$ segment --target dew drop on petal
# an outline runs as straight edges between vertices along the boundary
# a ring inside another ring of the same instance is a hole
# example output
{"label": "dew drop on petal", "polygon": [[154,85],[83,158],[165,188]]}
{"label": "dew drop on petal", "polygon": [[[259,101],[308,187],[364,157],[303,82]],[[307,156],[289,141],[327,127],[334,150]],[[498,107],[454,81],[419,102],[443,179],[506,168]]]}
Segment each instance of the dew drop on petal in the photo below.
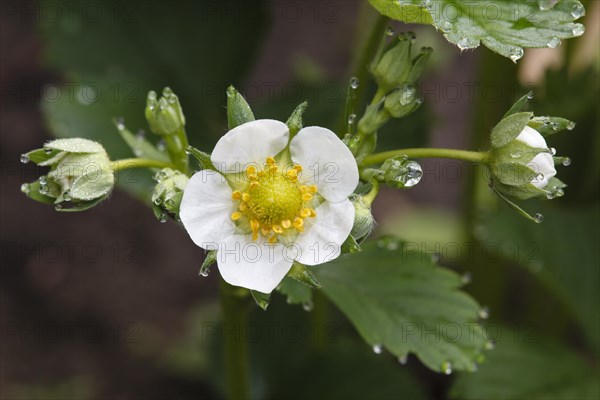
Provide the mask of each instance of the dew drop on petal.
{"label": "dew drop on petal", "polygon": [[43,195],[44,195],[48,194],[48,190],[47,186],[41,186],[39,190],[39,193]]}
{"label": "dew drop on petal", "polygon": [[553,8],[557,2],[557,0],[538,0],[538,5],[540,10],[543,11],[549,10]]}
{"label": "dew drop on petal", "polygon": [[509,52],[509,56],[512,61],[515,62],[523,57],[524,53],[524,52],[523,48],[519,47],[515,46],[517,47],[512,47]]}
{"label": "dew drop on petal", "polygon": [[202,269],[201,268],[200,275],[204,277],[208,277],[209,276],[209,272],[208,268],[204,269]]}
{"label": "dew drop on petal", "polygon": [[561,41],[558,37],[554,36],[549,40],[547,44],[549,48],[554,48],[558,47],[561,43]]}
{"label": "dew drop on petal", "polygon": [[360,80],[356,77],[352,77],[350,80],[350,87],[355,90],[360,86]]}
{"label": "dew drop on petal", "polygon": [[515,153],[511,153],[510,156],[512,158],[516,158],[514,159],[522,157],[522,153],[516,152]]}
{"label": "dew drop on petal", "polygon": [[585,14],[585,9],[583,5],[579,3],[573,6],[571,10],[571,14],[573,17],[573,18],[577,19],[581,17]]}
{"label": "dew drop on petal", "polygon": [[544,218],[544,216],[540,213],[536,213],[534,216],[534,220],[536,223],[540,223],[543,222]]}
{"label": "dew drop on petal", "polygon": [[375,354],[381,354],[383,351],[383,346],[380,344],[375,344],[377,345],[373,345],[372,349]]}
{"label": "dew drop on petal", "polygon": [[584,34],[585,30],[585,28],[583,24],[577,23],[579,24],[575,24],[572,30],[573,35],[576,36],[580,36]]}
{"label": "dew drop on petal", "polygon": [[24,164],[27,164],[30,160],[29,156],[26,154],[22,154],[20,157],[20,162]]}

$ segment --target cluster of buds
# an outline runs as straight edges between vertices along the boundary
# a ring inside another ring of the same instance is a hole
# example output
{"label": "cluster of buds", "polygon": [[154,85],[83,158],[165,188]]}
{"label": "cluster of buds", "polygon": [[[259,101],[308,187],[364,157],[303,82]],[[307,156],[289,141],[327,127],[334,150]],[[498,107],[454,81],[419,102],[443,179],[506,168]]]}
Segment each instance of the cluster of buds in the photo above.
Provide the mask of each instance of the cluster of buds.
{"label": "cluster of buds", "polygon": [[101,144],[87,139],[74,138],[70,139],[59,139],[48,142],[40,149],[33,150],[21,156],[21,161],[25,163],[31,161],[40,166],[50,167],[50,172],[42,176],[35,182],[22,184],[21,189],[27,196],[37,201],[48,204],[54,204],[56,209],[60,211],[80,211],[90,208],[106,198],[114,186],[115,180],[109,157]]}

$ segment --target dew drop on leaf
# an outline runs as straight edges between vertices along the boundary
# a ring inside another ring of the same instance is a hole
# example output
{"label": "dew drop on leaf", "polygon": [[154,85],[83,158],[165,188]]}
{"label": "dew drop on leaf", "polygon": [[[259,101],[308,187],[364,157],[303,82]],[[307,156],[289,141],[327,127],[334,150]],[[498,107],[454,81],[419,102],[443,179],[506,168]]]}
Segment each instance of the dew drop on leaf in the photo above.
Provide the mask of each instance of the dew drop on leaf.
{"label": "dew drop on leaf", "polygon": [[523,57],[524,53],[524,52],[523,48],[519,47],[512,47],[509,52],[509,56],[512,61],[515,62]]}
{"label": "dew drop on leaf", "polygon": [[561,43],[561,40],[557,37],[554,36],[549,40],[547,44],[549,48],[554,48],[558,47]]}
{"label": "dew drop on leaf", "polygon": [[575,19],[582,17],[585,13],[585,9],[583,5],[579,3],[577,4],[576,4],[572,7],[571,14]]}
{"label": "dew drop on leaf", "polygon": [[444,374],[449,375],[452,373],[452,365],[449,361],[445,361],[447,362],[442,363],[441,370]]}
{"label": "dew drop on leaf", "polygon": [[355,90],[360,86],[360,82],[358,78],[354,77],[353,76],[350,80],[350,87]]}
{"label": "dew drop on leaf", "polygon": [[573,35],[576,36],[581,36],[585,32],[585,28],[583,24],[577,23],[579,24],[575,24],[572,30]]}
{"label": "dew drop on leaf", "polygon": [[28,163],[30,160],[29,156],[26,154],[22,154],[20,157],[20,162],[24,164]]}
{"label": "dew drop on leaf", "polygon": [[568,157],[564,157],[562,160],[562,165],[565,166],[569,166],[571,163],[571,159]]}
{"label": "dew drop on leaf", "polygon": [[402,365],[406,365],[408,361],[408,357],[407,354],[401,355],[403,356],[398,357],[398,362]]}
{"label": "dew drop on leaf", "polygon": [[375,344],[377,345],[373,345],[372,349],[375,354],[381,354],[383,350],[383,346],[380,344]]}
{"label": "dew drop on leaf", "polygon": [[23,183],[21,186],[21,192],[25,193],[25,194],[29,193],[30,190],[29,185],[28,183]]}
{"label": "dew drop on leaf", "polygon": [[313,310],[314,306],[313,302],[311,301],[307,301],[303,303],[302,302],[302,307],[304,311],[309,312]]}
{"label": "dew drop on leaf", "polygon": [[537,223],[539,223],[543,222],[544,218],[544,216],[540,213],[536,213],[534,217],[534,221]]}

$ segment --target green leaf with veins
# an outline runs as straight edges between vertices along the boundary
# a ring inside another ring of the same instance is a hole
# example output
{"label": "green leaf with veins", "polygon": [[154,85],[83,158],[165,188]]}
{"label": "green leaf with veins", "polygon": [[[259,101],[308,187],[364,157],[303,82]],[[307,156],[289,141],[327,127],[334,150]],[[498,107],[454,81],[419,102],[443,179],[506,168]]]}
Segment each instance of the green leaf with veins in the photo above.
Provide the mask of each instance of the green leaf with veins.
{"label": "green leaf with veins", "polygon": [[322,285],[322,290],[347,316],[362,336],[377,352],[385,348],[401,359],[413,352],[426,365],[434,371],[469,370],[475,369],[475,362],[481,359],[486,342],[481,326],[477,323],[480,307],[476,301],[461,290],[462,283],[459,275],[434,263],[430,255],[419,251],[393,238],[385,238],[363,245],[363,251],[357,254],[345,255],[334,261],[312,269]]}
{"label": "green leaf with veins", "polygon": [[442,32],[445,38],[450,42],[457,45],[461,50],[476,48],[482,43],[491,50],[511,59],[515,62],[523,56],[523,48],[557,47],[562,40],[579,36],[584,33],[584,25],[573,22],[585,14],[585,9],[578,0],[560,0],[552,7],[551,2],[528,0],[502,1],[440,0],[368,0],[379,13],[401,22],[430,24]]}

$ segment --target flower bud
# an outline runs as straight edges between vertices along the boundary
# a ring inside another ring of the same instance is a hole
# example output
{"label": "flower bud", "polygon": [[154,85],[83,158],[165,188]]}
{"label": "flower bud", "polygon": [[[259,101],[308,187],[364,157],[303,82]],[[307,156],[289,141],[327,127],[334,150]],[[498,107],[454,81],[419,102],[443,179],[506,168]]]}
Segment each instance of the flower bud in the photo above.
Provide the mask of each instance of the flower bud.
{"label": "flower bud", "polygon": [[373,231],[375,225],[375,221],[371,212],[370,206],[365,203],[360,195],[354,195],[351,199],[355,209],[355,215],[354,224],[352,228],[351,233],[352,237],[358,240],[367,236]]}
{"label": "flower bud", "polygon": [[168,86],[163,91],[163,97],[157,98],[156,92],[152,91],[148,92],[145,114],[148,123],[152,132],[159,135],[171,135],[183,129],[185,125],[185,118],[180,104],[178,98]]}
{"label": "flower bud", "polygon": [[178,219],[180,205],[184,190],[190,180],[187,176],[179,171],[168,168],[165,168],[156,173],[155,178],[157,182],[152,194],[153,209],[157,218],[162,222],[166,222],[167,214]]}
{"label": "flower bud", "polygon": [[387,91],[405,82],[412,68],[411,53],[412,40],[414,39],[414,34],[410,33],[402,33],[395,38],[384,48],[380,52],[380,53],[373,62],[371,66],[371,71],[379,87]]}
{"label": "flower bud", "polygon": [[422,99],[418,97],[415,85],[411,84],[405,84],[388,94],[385,99],[384,106],[385,110],[392,116],[396,118],[401,118],[415,111],[422,103]]}
{"label": "flower bud", "polygon": [[107,153],[99,143],[87,139],[73,138],[71,139],[58,139],[46,143],[42,149],[34,150],[22,156],[22,161],[32,161],[40,166],[50,166],[50,171],[47,175],[40,177],[37,182],[23,185],[22,189],[31,199],[50,204],[56,204],[57,210],[66,211],[80,211],[91,207],[107,197],[114,185],[114,176]]}

